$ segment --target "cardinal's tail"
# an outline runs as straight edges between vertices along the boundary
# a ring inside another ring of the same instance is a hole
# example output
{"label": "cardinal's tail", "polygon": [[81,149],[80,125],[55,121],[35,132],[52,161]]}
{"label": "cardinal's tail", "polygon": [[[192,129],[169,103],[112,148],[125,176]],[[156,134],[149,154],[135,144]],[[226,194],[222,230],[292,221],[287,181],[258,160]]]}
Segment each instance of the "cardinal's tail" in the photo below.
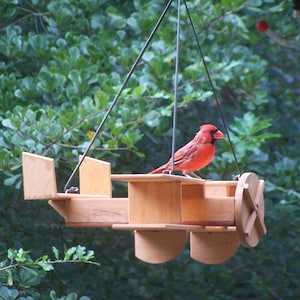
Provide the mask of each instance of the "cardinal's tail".
{"label": "cardinal's tail", "polygon": [[167,170],[169,170],[168,165],[166,164],[163,165],[155,169],[148,173],[149,174],[160,174]]}

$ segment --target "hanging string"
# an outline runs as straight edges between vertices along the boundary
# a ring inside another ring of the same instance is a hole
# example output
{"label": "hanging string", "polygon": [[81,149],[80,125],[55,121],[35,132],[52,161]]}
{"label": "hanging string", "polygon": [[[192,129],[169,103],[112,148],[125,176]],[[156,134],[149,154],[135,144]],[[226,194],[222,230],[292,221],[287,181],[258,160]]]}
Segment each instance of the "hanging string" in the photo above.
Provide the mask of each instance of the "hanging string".
{"label": "hanging string", "polygon": [[215,101],[217,105],[218,110],[221,117],[222,121],[228,140],[234,159],[235,164],[239,175],[241,172],[238,162],[233,144],[231,140],[227,125],[226,124],[225,118],[223,113],[213,84],[204,56],[198,37],[195,28],[194,24],[192,20],[190,12],[186,2],[186,0],[184,0],[184,4],[187,12],[188,18],[190,23],[196,40],[197,46],[201,56],[205,70],[210,86],[214,96]]}
{"label": "hanging string", "polygon": [[144,53],[148,47],[154,36],[156,32],[163,20],[167,12],[173,1],[174,0],[169,0],[166,6],[154,27],[151,32],[143,47],[138,56],[134,62],[131,68],[126,77],[114,99],[108,109],[101,122],[97,128],[85,151],[67,181],[64,187],[64,191],[68,191],[67,190],[70,184],[74,178],[80,167],[86,157],[92,146],[96,138],[101,130],[109,115],[116,104],[121,94],[126,86],[136,67],[140,61]]}
{"label": "hanging string", "polygon": [[175,68],[174,89],[174,97],[173,116],[173,120],[172,141],[172,147],[171,152],[172,162],[172,166],[171,173],[173,173],[175,164],[175,159],[176,141],[176,137],[177,117],[177,112],[178,92],[178,77],[179,61],[179,57],[180,29],[181,9],[181,4],[180,0],[177,0],[178,11],[177,14],[177,26],[176,47],[176,53]]}

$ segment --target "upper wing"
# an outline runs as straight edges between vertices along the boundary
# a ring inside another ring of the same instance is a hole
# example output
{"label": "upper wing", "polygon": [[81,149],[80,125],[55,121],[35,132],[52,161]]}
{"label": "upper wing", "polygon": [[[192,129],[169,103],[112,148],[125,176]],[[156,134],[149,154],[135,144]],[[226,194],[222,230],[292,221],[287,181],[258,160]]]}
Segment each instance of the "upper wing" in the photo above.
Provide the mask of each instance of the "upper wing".
{"label": "upper wing", "polygon": [[[196,142],[192,140],[187,144],[181,148],[176,151],[174,157],[174,163],[177,164],[178,164],[188,159],[190,159],[193,154],[194,153],[198,151],[199,147],[201,147],[201,144]],[[171,158],[170,161],[172,160]]]}

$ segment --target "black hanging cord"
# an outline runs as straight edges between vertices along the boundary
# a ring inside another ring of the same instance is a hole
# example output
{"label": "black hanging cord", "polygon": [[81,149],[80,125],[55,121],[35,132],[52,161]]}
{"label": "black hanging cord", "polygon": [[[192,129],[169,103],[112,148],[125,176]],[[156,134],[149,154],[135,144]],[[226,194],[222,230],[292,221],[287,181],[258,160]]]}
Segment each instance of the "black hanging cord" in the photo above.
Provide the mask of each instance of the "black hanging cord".
{"label": "black hanging cord", "polygon": [[174,0],[169,0],[166,6],[157,22],[151,32],[143,47],[135,61],[132,66],[119,90],[111,104],[108,109],[101,122],[97,128],[91,140],[81,158],[75,167],[73,171],[67,181],[64,187],[64,191],[68,191],[67,190],[70,184],[74,178],[80,167],[82,163],[86,157],[92,146],[95,140],[102,128],[112,110],[116,104],[121,94],[126,86],[136,67],[153,38],[156,32],[163,20],[167,12],[173,1]]}
{"label": "black hanging cord", "polygon": [[221,109],[221,105],[220,104],[210,75],[204,56],[194,25],[191,16],[189,9],[187,5],[186,0],[183,0],[184,2],[187,13],[197,44],[198,49],[200,53],[204,66],[206,74],[216,102],[218,110],[222,120],[223,125],[225,129],[226,135],[227,135],[230,146],[234,159],[237,170],[240,175],[241,173],[241,169],[240,169],[236,155],[233,144],[231,140],[227,125],[226,124],[225,118],[223,113]]}
{"label": "black hanging cord", "polygon": [[172,166],[171,173],[173,173],[175,164],[175,159],[176,141],[176,137],[177,117],[177,112],[178,92],[178,78],[179,58],[179,53],[180,33],[180,27],[181,11],[180,6],[181,8],[181,1],[177,0],[178,11],[177,14],[177,26],[176,47],[176,53],[175,68],[174,89],[174,97],[173,116],[173,120],[172,141],[172,147],[171,152],[172,162]]}

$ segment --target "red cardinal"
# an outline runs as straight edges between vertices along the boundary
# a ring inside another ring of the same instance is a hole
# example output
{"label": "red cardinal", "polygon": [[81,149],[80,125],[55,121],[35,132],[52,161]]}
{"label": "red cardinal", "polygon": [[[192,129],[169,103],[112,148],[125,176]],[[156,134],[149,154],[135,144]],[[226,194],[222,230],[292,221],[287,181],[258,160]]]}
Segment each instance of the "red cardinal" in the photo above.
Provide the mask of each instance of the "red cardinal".
{"label": "red cardinal", "polygon": [[[183,175],[191,174],[196,177],[200,177],[193,172],[199,170],[208,165],[212,160],[214,156],[215,152],[215,141],[224,137],[223,133],[215,126],[211,124],[205,124],[200,126],[200,129],[192,140],[184,146],[175,152],[174,166],[174,170],[178,170],[182,171]],[[167,163],[152,171],[148,174],[155,174],[162,173],[165,171],[172,171],[172,157]]]}

